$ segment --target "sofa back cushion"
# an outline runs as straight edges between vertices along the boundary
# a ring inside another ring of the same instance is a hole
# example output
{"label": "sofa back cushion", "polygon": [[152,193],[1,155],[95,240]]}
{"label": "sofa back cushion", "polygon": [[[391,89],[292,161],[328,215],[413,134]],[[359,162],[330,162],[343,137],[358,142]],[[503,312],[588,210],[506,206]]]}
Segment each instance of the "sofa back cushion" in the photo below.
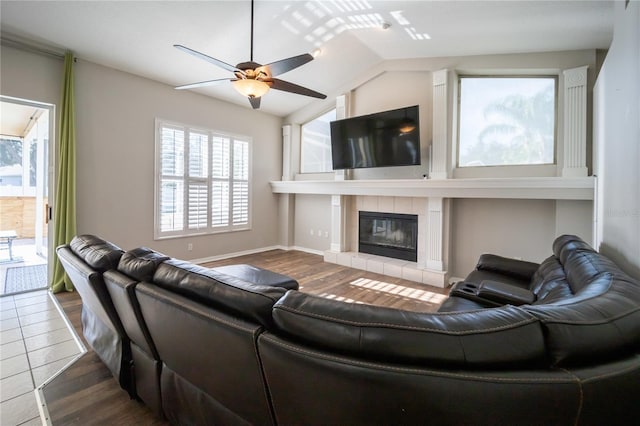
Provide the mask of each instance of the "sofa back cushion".
{"label": "sofa back cushion", "polygon": [[139,281],[151,281],[159,264],[169,259],[169,257],[146,247],[141,247],[126,252],[123,255],[118,265],[118,270],[124,274]]}
{"label": "sofa back cushion", "polygon": [[552,246],[553,253],[560,262],[564,265],[566,262],[567,258],[570,254],[579,250],[594,251],[590,245],[584,242],[581,238],[574,235],[563,235],[556,238]]}
{"label": "sofa back cushion", "polygon": [[98,272],[103,272],[107,270],[117,268],[120,259],[124,251],[117,246],[96,236],[87,234],[74,237],[69,245],[74,254],[81,258],[85,263]]}
{"label": "sofa back cushion", "polygon": [[180,294],[204,304],[257,322],[265,326],[269,326],[273,324],[271,312],[273,305],[287,292],[283,288],[253,284],[219,272],[187,262],[174,259],[170,259],[160,264],[157,268],[153,277],[153,283],[170,291]]}
{"label": "sofa back cushion", "polygon": [[542,262],[534,275],[530,284],[530,289],[536,296],[536,300],[535,304],[547,303],[573,296],[573,293],[566,278],[565,272],[562,265],[555,256],[551,256]]}
{"label": "sofa back cushion", "polygon": [[625,280],[615,278],[610,272],[603,272],[591,278],[577,294],[572,297],[551,303],[522,307],[527,311],[539,318],[544,326],[550,355],[554,363],[562,365],[568,362],[583,361],[593,362],[600,357],[614,357],[621,353],[637,350],[640,345],[640,285],[629,278]]}
{"label": "sofa back cushion", "polygon": [[261,325],[204,305],[190,297],[185,297],[154,284],[142,282],[134,288],[144,318],[163,365],[161,371],[161,393],[163,410],[170,424],[181,425],[272,425],[267,389],[265,387],[256,345],[257,338],[263,329]]}
{"label": "sofa back cushion", "polygon": [[368,305],[347,303],[314,296],[290,290],[273,308],[273,317],[279,331],[308,344],[346,354],[376,360],[392,361],[434,365],[501,366],[516,364],[521,367],[535,365],[546,359],[542,332],[539,322],[533,316],[514,306],[463,312],[441,313],[419,313]]}

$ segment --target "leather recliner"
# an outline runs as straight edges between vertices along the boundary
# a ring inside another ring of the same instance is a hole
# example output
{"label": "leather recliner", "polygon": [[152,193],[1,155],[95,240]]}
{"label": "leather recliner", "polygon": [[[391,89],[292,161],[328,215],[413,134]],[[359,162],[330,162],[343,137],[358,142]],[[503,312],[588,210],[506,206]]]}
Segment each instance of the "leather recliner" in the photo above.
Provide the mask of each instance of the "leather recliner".
{"label": "leather recliner", "polygon": [[131,352],[129,339],[104,283],[103,275],[105,271],[117,268],[118,263],[124,251],[115,245],[93,235],[81,235],[73,238],[70,244],[59,246],[56,250],[57,255],[66,272],[82,300],[82,309],[81,318],[84,336],[87,342],[109,369],[119,383],[121,387],[131,393]]}

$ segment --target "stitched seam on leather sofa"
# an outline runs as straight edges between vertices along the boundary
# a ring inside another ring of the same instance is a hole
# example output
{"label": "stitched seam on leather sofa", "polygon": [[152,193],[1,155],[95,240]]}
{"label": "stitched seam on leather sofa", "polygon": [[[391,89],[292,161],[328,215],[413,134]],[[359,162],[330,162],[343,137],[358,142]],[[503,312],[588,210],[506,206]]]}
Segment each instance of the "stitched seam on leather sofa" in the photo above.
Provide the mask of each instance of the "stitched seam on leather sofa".
{"label": "stitched seam on leather sofa", "polygon": [[398,329],[403,330],[416,330],[434,332],[444,334],[470,334],[483,333],[508,329],[513,329],[533,323],[538,322],[538,319],[534,317],[530,319],[524,320],[506,325],[497,327],[482,329],[458,330],[456,331],[405,325],[392,324],[388,323],[365,323],[346,320],[339,318],[301,311],[290,307],[274,306],[274,309],[278,309],[304,315],[309,317],[333,321],[339,323],[362,327],[381,327]]}
{"label": "stitched seam on leather sofa", "polygon": [[[197,315],[201,318],[208,319],[212,319],[226,325],[245,331],[253,331],[254,328],[245,327],[241,325],[219,317],[216,315],[202,312],[193,308],[188,308],[184,305],[175,303],[174,300],[164,295],[160,295],[161,297],[142,288],[139,289],[144,295],[153,299],[170,305],[184,312]],[[196,307],[199,309],[203,308],[212,310],[216,309],[206,306],[199,302],[178,294],[178,295],[191,302],[196,303],[201,306]],[[154,284],[144,283],[140,283],[150,286],[155,286]],[[163,289],[162,290],[169,292],[169,290]]]}
{"label": "stitched seam on leather sofa", "polygon": [[581,416],[584,402],[584,397],[583,382],[574,374],[570,371],[563,368],[560,369],[573,377],[578,385],[579,393],[578,410],[577,408],[576,417],[573,425],[579,425],[579,420]]}
{"label": "stitched seam on leather sofa", "polygon": [[[456,379],[471,379],[479,381],[496,381],[508,383],[560,383],[575,384],[579,382],[573,375],[566,379],[556,378],[533,379],[484,376],[479,376],[470,374],[448,373],[443,371],[409,368],[396,367],[375,363],[366,362],[333,356],[321,353],[299,348],[277,340],[268,335],[263,334],[261,338],[281,347],[288,349],[301,354],[308,355],[340,363],[401,373],[417,374],[451,378]],[[556,369],[550,371],[563,372],[567,372],[562,369]]]}
{"label": "stitched seam on leather sofa", "polygon": [[570,324],[593,325],[598,325],[610,323],[617,320],[628,316],[640,311],[640,307],[637,307],[630,310],[617,315],[600,320],[588,321],[573,321],[569,320],[549,319],[543,318],[539,320],[546,324]]}
{"label": "stitched seam on leather sofa", "polygon": [[605,373],[598,376],[595,376],[591,377],[581,380],[582,383],[588,383],[592,381],[615,376],[631,372],[635,370],[640,370],[640,368],[638,365],[634,365],[618,371],[614,372]]}
{"label": "stitched seam on leather sofa", "polygon": [[[269,296],[262,293],[243,288],[237,287],[219,280],[215,278],[202,273],[191,271],[184,269],[183,270],[191,274],[197,275],[214,281],[226,287],[260,296],[266,298],[274,303],[278,301],[281,297],[275,298]],[[254,284],[249,282],[224,273],[219,273],[219,274],[241,282],[250,285],[260,285],[258,284]]]}

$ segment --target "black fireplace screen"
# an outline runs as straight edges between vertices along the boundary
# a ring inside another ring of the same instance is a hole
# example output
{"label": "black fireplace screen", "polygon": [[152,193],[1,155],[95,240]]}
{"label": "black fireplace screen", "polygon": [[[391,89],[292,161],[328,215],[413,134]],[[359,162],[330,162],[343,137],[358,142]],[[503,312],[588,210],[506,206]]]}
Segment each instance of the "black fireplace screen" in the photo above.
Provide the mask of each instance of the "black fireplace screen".
{"label": "black fireplace screen", "polygon": [[417,225],[418,219],[417,215],[397,214],[359,211],[359,252],[372,254],[416,262],[417,260]]}

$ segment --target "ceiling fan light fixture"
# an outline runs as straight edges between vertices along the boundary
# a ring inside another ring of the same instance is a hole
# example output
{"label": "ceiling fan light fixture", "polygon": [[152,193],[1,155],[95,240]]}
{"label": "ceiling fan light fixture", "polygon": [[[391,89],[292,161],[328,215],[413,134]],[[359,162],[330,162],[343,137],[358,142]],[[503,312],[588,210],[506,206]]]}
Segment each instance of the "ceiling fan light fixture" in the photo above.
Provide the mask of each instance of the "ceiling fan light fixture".
{"label": "ceiling fan light fixture", "polygon": [[268,84],[262,81],[254,79],[240,79],[232,82],[233,86],[238,92],[246,97],[253,98],[257,98],[261,97],[269,91],[270,87]]}
{"label": "ceiling fan light fixture", "polygon": [[400,123],[399,129],[401,134],[406,134],[411,132],[416,128],[416,124],[412,119],[408,118],[404,118]]}

